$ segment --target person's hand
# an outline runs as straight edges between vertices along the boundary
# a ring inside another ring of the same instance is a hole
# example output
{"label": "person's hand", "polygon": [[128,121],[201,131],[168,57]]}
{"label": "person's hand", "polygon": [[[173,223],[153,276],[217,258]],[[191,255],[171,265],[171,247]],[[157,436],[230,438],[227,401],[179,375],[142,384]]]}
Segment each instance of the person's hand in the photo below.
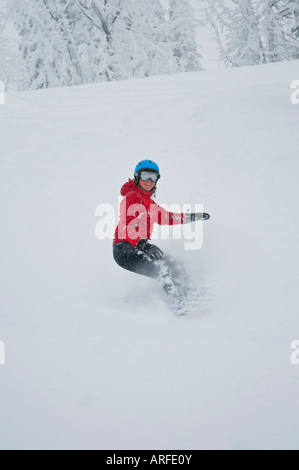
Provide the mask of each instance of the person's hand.
{"label": "person's hand", "polygon": [[210,219],[210,215],[207,213],[186,213],[185,216],[185,223],[189,223],[202,220],[201,221]]}
{"label": "person's hand", "polygon": [[150,244],[147,240],[143,239],[141,240],[140,240],[136,246],[139,250],[145,253],[153,260],[159,260],[163,258],[164,254],[160,248],[155,245]]}

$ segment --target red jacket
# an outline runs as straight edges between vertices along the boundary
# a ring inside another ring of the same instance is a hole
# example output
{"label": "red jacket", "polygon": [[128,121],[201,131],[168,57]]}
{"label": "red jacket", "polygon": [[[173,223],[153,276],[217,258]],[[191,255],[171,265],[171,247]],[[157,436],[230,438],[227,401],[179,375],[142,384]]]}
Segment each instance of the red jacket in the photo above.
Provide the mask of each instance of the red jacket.
{"label": "red jacket", "polygon": [[151,238],[155,223],[162,225],[177,225],[185,223],[185,215],[182,213],[173,213],[167,211],[155,203],[152,199],[153,191],[149,192],[144,190],[139,187],[129,178],[129,182],[125,183],[121,189],[121,194],[125,198],[121,201],[120,208],[120,218],[119,223],[116,229],[113,245],[125,241],[127,241],[134,246],[142,239],[149,239]]}

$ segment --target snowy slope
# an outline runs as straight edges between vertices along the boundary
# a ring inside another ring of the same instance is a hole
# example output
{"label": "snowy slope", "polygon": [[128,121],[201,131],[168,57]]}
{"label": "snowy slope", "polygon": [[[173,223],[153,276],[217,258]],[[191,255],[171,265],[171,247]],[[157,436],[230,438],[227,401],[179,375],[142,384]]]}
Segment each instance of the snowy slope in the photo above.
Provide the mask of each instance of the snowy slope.
{"label": "snowy slope", "polygon": [[[0,250],[0,338],[6,347],[6,366],[0,366],[0,449],[88,448],[105,449],[147,448],[188,449],[298,448],[299,368],[290,363],[290,343],[299,337],[298,302],[298,247],[299,107],[290,104],[290,83],[298,77],[298,62],[294,62],[213,73],[196,73],[54,90],[6,95],[6,106],[0,106],[1,136],[0,176],[1,241]],[[113,263],[110,240],[99,241],[95,236],[96,206],[109,202],[117,209],[120,186],[131,176],[135,163],[149,156],[158,161],[162,172],[157,199],[159,203],[202,203],[212,217],[204,226],[204,245],[200,251],[184,251],[184,240],[161,241],[160,246],[183,260],[196,279],[208,289],[214,300],[196,315],[178,319],[172,314],[155,282],[121,270]]]}

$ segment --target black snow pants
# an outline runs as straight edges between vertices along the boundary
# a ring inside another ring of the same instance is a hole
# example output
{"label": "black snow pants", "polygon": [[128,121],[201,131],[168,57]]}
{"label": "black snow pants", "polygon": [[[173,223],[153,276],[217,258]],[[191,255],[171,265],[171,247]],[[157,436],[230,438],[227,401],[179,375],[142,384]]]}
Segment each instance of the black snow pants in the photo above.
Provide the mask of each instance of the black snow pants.
{"label": "black snow pants", "polygon": [[159,260],[153,260],[148,255],[126,241],[114,245],[113,250],[113,255],[117,264],[121,267],[132,272],[158,280],[165,292],[170,296],[171,302],[175,308],[180,309],[186,300],[195,294],[195,287],[181,262],[169,256],[165,255]]}

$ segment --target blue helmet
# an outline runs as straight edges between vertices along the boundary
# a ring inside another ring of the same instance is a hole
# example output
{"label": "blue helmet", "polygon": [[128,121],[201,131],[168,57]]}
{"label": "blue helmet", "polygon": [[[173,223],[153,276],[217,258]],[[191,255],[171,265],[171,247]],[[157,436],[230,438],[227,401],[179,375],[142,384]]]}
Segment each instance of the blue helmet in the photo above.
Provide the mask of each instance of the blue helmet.
{"label": "blue helmet", "polygon": [[135,169],[135,174],[143,170],[149,170],[156,171],[159,175],[160,173],[160,171],[158,165],[154,161],[150,160],[144,160],[139,163],[138,164]]}

